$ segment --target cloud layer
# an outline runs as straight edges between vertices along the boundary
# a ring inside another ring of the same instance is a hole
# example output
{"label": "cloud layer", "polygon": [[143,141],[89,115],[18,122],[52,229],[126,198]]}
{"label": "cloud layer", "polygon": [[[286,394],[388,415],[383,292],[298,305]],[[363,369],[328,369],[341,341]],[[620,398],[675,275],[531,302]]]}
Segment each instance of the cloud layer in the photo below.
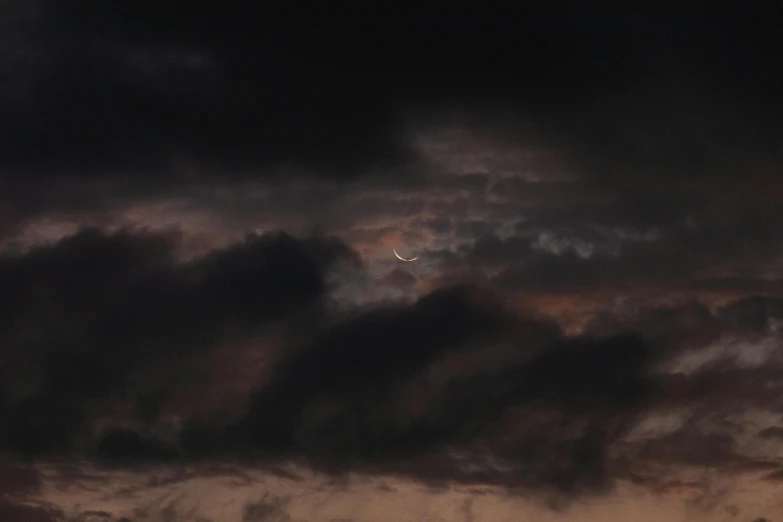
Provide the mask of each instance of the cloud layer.
{"label": "cloud layer", "polygon": [[[410,304],[385,304],[367,310],[339,308],[329,300],[328,270],[341,261],[352,270],[362,270],[357,255],[338,240],[322,237],[298,239],[281,233],[261,236],[193,260],[177,258],[177,235],[127,231],[111,235],[85,230],[58,243],[2,259],[2,285],[10,305],[4,313],[2,439],[4,452],[37,459],[77,454],[109,464],[249,459],[266,463],[302,462],[328,473],[356,472],[399,475],[435,483],[480,482],[527,491],[554,491],[568,495],[611,490],[618,479],[659,483],[661,466],[776,470],[774,413],[779,409],[776,383],[780,373],[779,336],[770,326],[781,317],[777,301],[759,297],[736,301],[714,312],[695,304],[676,309],[643,308],[630,315],[597,317],[579,337],[566,336],[554,322],[513,312],[489,289],[459,286],[437,290]],[[220,404],[216,410],[178,404],[178,397],[195,397],[197,386],[240,403]],[[237,361],[256,361],[256,369],[242,395],[231,395],[239,375],[222,382],[225,368],[238,370]],[[664,414],[679,416],[679,423],[662,431],[643,434],[645,419]],[[750,407],[768,419],[741,426],[737,417]],[[771,443],[768,450],[752,450],[748,436]]]}
{"label": "cloud layer", "polygon": [[[485,9],[348,10],[271,8],[244,1],[222,6],[196,2],[9,1],[0,6],[0,74],[8,78],[0,91],[0,520],[113,520],[196,519],[169,490],[187,482],[187,497],[204,481],[232,480],[233,514],[245,520],[323,519],[327,512],[296,510],[323,491],[341,487],[382,499],[448,498],[451,506],[399,513],[410,518],[499,519],[504,502],[545,502],[555,518],[568,506],[621,497],[646,508],[679,502],[689,517],[755,518],[747,491],[770,491],[780,481],[783,263],[781,149],[783,135],[777,41],[779,9],[761,4],[738,13],[686,5],[673,13],[659,6],[541,5],[514,14]],[[134,490],[162,495],[158,507],[119,507]],[[392,255],[392,248],[418,260],[402,265]],[[296,501],[285,491],[308,491]]]}

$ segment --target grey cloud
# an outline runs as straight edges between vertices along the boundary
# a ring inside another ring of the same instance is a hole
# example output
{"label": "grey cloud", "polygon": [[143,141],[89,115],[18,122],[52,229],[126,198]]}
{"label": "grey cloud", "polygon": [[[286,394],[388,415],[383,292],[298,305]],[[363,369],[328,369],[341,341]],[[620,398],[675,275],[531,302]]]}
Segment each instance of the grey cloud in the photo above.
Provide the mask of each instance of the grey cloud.
{"label": "grey cloud", "polygon": [[779,438],[783,440],[783,427],[774,426],[776,427],[772,427],[766,428],[758,433],[758,436],[765,439],[774,439]]}
{"label": "grey cloud", "polygon": [[[587,257],[569,249],[562,253],[542,254],[528,259],[518,265],[510,265],[506,272],[497,277],[497,284],[510,288],[523,288],[538,291],[571,291],[609,289],[621,290],[679,288],[691,290],[710,287],[732,289],[742,280],[742,274],[763,269],[777,257],[777,247],[759,244],[753,247],[739,236],[726,231],[724,236],[710,238],[699,233],[680,230],[672,234],[665,234],[652,241],[620,243],[617,254],[596,252]],[[749,284],[746,291],[753,291],[755,286],[753,279],[745,279]]]}
{"label": "grey cloud", "polygon": [[408,288],[416,284],[417,279],[414,275],[407,271],[400,269],[395,269],[384,276],[381,280],[383,284],[399,288]]}
{"label": "grey cloud", "polygon": [[501,239],[493,233],[484,235],[478,238],[472,248],[468,248],[467,257],[468,263],[474,266],[478,266],[501,267],[510,265],[513,266],[519,263],[523,263],[531,258],[533,251],[530,241],[526,238],[513,237],[505,239]]}
{"label": "grey cloud", "polygon": [[719,313],[723,320],[730,323],[737,328],[761,332],[766,332],[771,329],[778,330],[783,323],[783,297],[769,297],[761,295],[745,297],[733,302],[721,309]]}
{"label": "grey cloud", "polygon": [[63,519],[64,515],[61,510],[54,508],[49,508],[35,507],[22,504],[11,503],[0,500],[0,516],[4,522],[58,522]]}
{"label": "grey cloud", "polygon": [[437,234],[445,234],[449,232],[453,229],[453,224],[451,220],[447,218],[443,217],[432,219],[427,221],[426,224],[427,227]]}
{"label": "grey cloud", "polygon": [[456,225],[456,235],[469,238],[474,238],[493,233],[495,227],[487,221],[474,219],[470,220],[458,221]]}

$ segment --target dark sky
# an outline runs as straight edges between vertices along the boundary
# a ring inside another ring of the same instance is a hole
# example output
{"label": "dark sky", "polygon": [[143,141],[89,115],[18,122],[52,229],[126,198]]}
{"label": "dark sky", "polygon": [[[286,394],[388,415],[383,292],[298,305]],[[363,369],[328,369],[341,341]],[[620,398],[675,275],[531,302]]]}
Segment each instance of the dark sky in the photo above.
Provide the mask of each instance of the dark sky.
{"label": "dark sky", "polygon": [[[7,0],[0,5],[0,443],[0,520],[58,521],[378,520],[394,506],[394,520],[501,520],[505,511],[554,520],[598,520],[603,516],[676,520],[748,520],[781,512],[773,493],[783,477],[783,177],[783,75],[780,65],[780,3],[760,2],[726,8],[698,1],[672,8],[651,3],[555,2],[505,9],[485,4],[441,7],[369,4],[353,12],[330,5],[276,7],[257,2],[41,0]],[[207,479],[220,482],[225,514],[208,501],[186,513]],[[318,506],[307,492],[340,487]]]}

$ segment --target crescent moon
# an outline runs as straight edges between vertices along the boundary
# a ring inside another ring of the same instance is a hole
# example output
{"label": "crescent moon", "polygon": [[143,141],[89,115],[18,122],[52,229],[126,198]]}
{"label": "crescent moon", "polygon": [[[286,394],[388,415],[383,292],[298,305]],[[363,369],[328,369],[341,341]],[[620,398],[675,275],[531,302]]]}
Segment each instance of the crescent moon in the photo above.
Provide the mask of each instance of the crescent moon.
{"label": "crescent moon", "polygon": [[407,259],[402,257],[397,253],[395,248],[393,246],[393,251],[396,257],[400,260],[406,262],[411,262],[416,260],[420,256],[417,256],[413,258]]}

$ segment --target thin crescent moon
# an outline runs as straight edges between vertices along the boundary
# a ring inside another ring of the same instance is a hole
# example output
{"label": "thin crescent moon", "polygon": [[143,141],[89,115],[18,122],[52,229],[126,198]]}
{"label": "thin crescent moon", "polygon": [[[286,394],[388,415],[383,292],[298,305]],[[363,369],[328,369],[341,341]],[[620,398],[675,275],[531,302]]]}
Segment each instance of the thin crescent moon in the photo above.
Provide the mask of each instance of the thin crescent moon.
{"label": "thin crescent moon", "polygon": [[419,256],[413,257],[415,258],[407,259],[402,257],[397,253],[395,248],[393,246],[393,251],[396,257],[400,260],[406,262],[411,262],[416,260]]}

